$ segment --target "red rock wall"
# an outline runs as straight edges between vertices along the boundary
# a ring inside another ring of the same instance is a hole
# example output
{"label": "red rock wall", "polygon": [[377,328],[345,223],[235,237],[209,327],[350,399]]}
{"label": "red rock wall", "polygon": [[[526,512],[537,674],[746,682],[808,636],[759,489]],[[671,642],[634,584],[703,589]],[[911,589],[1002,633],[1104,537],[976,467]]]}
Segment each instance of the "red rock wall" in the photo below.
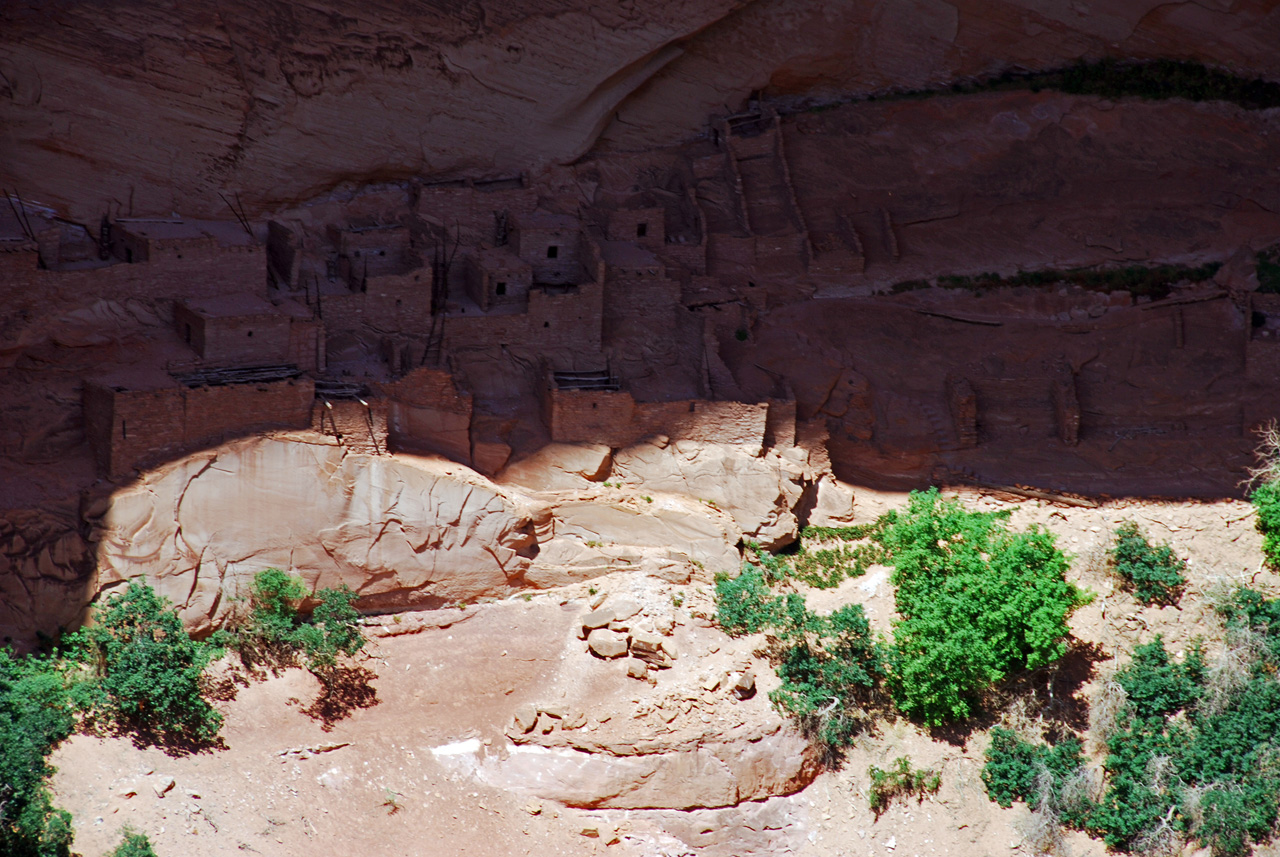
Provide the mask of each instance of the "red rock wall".
{"label": "red rock wall", "polygon": [[221,215],[226,208],[216,191],[237,187],[250,213],[305,199],[350,180],[384,181],[421,175],[508,175],[541,163],[574,161],[597,142],[634,150],[701,132],[708,115],[741,105],[753,89],[780,96],[922,87],[1007,67],[1051,68],[1084,56],[1169,56],[1217,63],[1252,73],[1280,77],[1280,18],[1271,2],[1169,3],[1162,0],[1124,0],[1084,12],[1068,3],[1039,0],[917,0],[862,4],[793,0],[657,0],[637,8],[563,0],[514,0],[492,14],[478,5],[372,4],[327,0],[301,6],[281,0],[111,4],[72,0],[59,5],[56,28],[41,5],[7,4],[2,13],[7,136],[0,146],[0,179],[34,199],[74,207],[78,220],[96,220],[107,206]]}

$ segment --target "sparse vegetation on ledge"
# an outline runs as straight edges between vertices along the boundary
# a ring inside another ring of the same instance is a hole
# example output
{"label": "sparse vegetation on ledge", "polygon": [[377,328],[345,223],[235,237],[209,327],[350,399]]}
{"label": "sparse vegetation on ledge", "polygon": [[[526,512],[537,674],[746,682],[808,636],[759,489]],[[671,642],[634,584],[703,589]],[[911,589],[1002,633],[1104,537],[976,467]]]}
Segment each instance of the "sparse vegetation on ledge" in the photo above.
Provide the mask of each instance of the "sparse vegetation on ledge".
{"label": "sparse vegetation on ledge", "polygon": [[[1280,106],[1280,83],[1243,76],[1196,62],[1167,59],[1151,60],[1121,60],[1106,58],[1095,61],[1081,61],[1065,68],[1042,71],[1022,71],[1010,69],[996,75],[956,82],[951,85],[868,96],[861,100],[914,100],[953,94],[973,94],[987,92],[1052,90],[1077,95],[1094,95],[1112,99],[1129,98],[1160,100],[1179,98],[1191,101],[1219,101],[1233,103],[1251,111]],[[830,109],[837,104],[822,104],[807,108],[813,112]]]}
{"label": "sparse vegetation on ledge", "polygon": [[1003,288],[1026,287],[1045,287],[1064,284],[1100,292],[1127,291],[1135,297],[1163,298],[1168,296],[1174,284],[1182,281],[1202,282],[1213,277],[1221,267],[1221,263],[1213,262],[1198,266],[1170,265],[1103,268],[1048,269],[1022,272],[1006,277],[994,272],[966,276],[946,275],[930,280],[910,280],[897,283],[890,288],[890,293],[897,294],[928,288],[960,289],[981,293]]}
{"label": "sparse vegetation on ledge", "polygon": [[868,773],[870,779],[869,804],[877,819],[895,799],[914,796],[921,801],[925,795],[936,793],[941,786],[941,777],[939,773],[926,769],[914,769],[908,757],[898,757],[887,771],[874,766],[869,768]]}

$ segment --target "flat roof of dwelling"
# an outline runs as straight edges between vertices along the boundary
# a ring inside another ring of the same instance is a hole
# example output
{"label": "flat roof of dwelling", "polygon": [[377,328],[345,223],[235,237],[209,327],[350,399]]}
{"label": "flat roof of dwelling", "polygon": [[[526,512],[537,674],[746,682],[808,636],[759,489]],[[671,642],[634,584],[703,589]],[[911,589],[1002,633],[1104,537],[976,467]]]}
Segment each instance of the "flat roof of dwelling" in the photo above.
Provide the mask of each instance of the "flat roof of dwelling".
{"label": "flat roof of dwelling", "polygon": [[602,256],[607,265],[623,267],[656,267],[661,264],[658,258],[652,251],[627,241],[602,241],[600,244]]}
{"label": "flat roof of dwelling", "polygon": [[256,240],[236,221],[193,220],[178,218],[122,218],[113,222],[113,226],[133,235],[150,240],[166,241],[183,240],[200,240],[212,238],[223,246],[243,246],[255,244]]}
{"label": "flat roof of dwelling", "polygon": [[253,316],[280,315],[284,314],[295,315],[291,310],[279,308],[259,295],[248,293],[237,293],[223,296],[195,299],[184,299],[180,303],[193,313],[208,318],[228,318]]}

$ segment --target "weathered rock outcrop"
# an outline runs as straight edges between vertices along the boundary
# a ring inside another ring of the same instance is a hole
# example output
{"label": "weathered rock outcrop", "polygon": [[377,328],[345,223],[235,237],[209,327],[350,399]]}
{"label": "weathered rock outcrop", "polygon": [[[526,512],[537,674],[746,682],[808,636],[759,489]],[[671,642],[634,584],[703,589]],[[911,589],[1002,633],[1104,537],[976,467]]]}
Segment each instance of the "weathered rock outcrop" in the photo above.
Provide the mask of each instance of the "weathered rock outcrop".
{"label": "weathered rock outcrop", "polygon": [[301,201],[345,182],[378,181],[422,175],[501,174],[578,157],[598,141],[628,148],[653,146],[701,131],[707,115],[733,109],[753,91],[782,95],[921,87],[1016,64],[1033,69],[1061,65],[1082,55],[1175,56],[1222,64],[1247,72],[1278,76],[1280,15],[1270,3],[1126,1],[1088,10],[1064,0],[909,0],[864,4],[782,0],[664,0],[637,7],[541,0],[500,4],[360,3],[326,0],[305,4],[259,2],[102,4],[60,2],[54,16],[44,4],[8,4],[0,13],[0,96],[5,99],[6,135],[0,146],[0,178],[29,197],[67,207],[86,220],[96,219],[108,205],[128,212],[224,213],[216,191],[239,188],[250,211]]}
{"label": "weathered rock outcrop", "polygon": [[798,448],[766,452],[757,456],[746,449],[733,446],[676,441],[670,444],[644,443],[620,451],[615,458],[614,473],[624,483],[646,491],[660,491],[686,495],[701,500],[730,515],[745,537],[771,549],[783,546],[796,539],[798,528],[797,510],[810,477],[806,471],[807,453]]}
{"label": "weathered rock outcrop", "polygon": [[52,635],[61,627],[75,624],[80,617],[92,579],[93,558],[74,521],[51,512],[34,510],[10,510],[0,517],[0,646],[31,643],[40,632]]}
{"label": "weathered rock outcrop", "polygon": [[410,605],[432,606],[504,594],[522,585],[533,543],[530,518],[523,507],[482,478],[461,466],[407,456],[348,455],[340,446],[268,439],[233,444],[175,462],[118,491],[92,512],[96,527],[98,572],[92,591],[103,591],[140,574],[179,606],[189,627],[206,628],[221,619],[257,571],[273,565],[301,575],[310,588],[350,584],[366,609]]}
{"label": "weathered rock outcrop", "polygon": [[489,784],[523,791],[572,806],[596,808],[665,808],[676,809],[725,807],[797,791],[810,783],[818,772],[816,752],[802,737],[776,723],[747,734],[707,736],[697,741],[630,740],[610,747],[593,741],[561,740],[549,743],[561,745],[517,744],[506,757],[487,756],[479,768],[479,777]]}

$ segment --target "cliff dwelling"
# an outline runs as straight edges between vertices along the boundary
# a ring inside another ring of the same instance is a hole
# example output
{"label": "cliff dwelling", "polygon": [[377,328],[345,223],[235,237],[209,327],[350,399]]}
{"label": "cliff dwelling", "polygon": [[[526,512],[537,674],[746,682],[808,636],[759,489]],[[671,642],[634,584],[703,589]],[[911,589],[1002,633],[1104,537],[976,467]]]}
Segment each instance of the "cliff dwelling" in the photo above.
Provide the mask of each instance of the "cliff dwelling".
{"label": "cliff dwelling", "polygon": [[293,853],[737,855],[1275,854],[1280,788],[1274,672],[1280,663],[1280,12],[1273,3],[825,2],[774,0],[612,7],[530,0],[509,4],[63,3],[0,9],[0,741],[26,748],[0,776],[0,855]]}

